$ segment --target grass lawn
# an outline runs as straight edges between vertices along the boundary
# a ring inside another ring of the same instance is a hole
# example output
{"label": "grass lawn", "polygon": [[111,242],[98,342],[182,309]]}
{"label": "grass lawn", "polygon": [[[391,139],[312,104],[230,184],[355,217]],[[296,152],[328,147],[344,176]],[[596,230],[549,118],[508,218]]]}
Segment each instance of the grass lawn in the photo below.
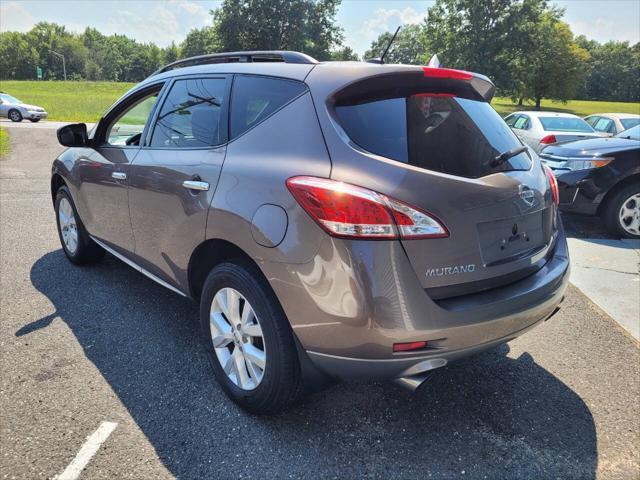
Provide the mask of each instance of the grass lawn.
{"label": "grass lawn", "polygon": [[9,94],[28,104],[34,104],[45,108],[49,115],[49,120],[60,121],[96,122],[108,107],[124,93],[135,84],[130,83],[75,81],[0,81],[0,90]]}
{"label": "grass lawn", "polygon": [[[10,94],[27,103],[34,104],[44,107],[48,111],[50,120],[94,122],[113,102],[134,85],[130,83],[75,81],[0,81],[0,90]],[[609,102],[574,100],[565,104],[553,102],[549,100],[543,100],[542,109],[575,114],[581,116],[597,113],[615,112],[640,114],[640,103]],[[493,107],[503,116],[513,111],[533,109],[533,105],[526,105],[519,107],[508,98],[496,97],[492,102]]]}
{"label": "grass lawn", "polygon": [[9,152],[10,147],[9,140],[9,136],[7,130],[4,128],[0,128],[0,158],[2,158],[8,154]]}
{"label": "grass lawn", "polygon": [[[583,117],[591,114],[600,113],[627,113],[640,114],[640,103],[613,102],[603,101],[573,100],[565,104],[548,100],[543,100],[541,106],[541,110],[569,113]],[[505,116],[513,111],[524,110],[535,110],[534,104],[526,104],[521,107],[519,107],[508,98],[501,97],[497,97],[492,100],[492,105],[501,115]]]}

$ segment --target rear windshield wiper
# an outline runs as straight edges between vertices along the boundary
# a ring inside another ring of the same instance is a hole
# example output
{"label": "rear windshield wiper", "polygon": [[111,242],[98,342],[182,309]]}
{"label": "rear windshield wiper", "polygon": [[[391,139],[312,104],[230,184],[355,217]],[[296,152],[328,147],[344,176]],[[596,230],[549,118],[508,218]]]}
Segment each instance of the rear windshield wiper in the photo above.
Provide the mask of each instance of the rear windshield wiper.
{"label": "rear windshield wiper", "polygon": [[522,147],[517,147],[502,153],[489,162],[491,167],[496,167],[502,164],[513,157],[527,151],[528,147],[524,146],[520,146]]}

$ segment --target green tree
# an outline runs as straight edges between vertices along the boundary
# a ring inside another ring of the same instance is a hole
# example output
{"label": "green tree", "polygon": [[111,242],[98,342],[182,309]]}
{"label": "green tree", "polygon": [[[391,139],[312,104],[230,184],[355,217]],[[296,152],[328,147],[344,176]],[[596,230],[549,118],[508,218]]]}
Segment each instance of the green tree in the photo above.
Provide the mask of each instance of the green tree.
{"label": "green tree", "polygon": [[338,49],[331,52],[331,61],[358,61],[359,59],[358,55],[354,52],[352,48],[347,46]]}
{"label": "green tree", "polygon": [[38,65],[39,57],[37,52],[27,41],[23,34],[16,32],[2,32],[0,35],[0,78],[5,79],[34,79],[36,76],[36,66]]}
{"label": "green tree", "polygon": [[527,73],[523,78],[524,90],[523,96],[535,101],[536,110],[540,110],[540,104],[543,97],[561,101],[566,101],[572,98],[585,77],[589,55],[588,51],[581,47],[574,41],[572,32],[567,24],[558,20],[552,13],[547,12],[542,15],[541,21],[532,39],[532,49],[527,59],[528,66]]}
{"label": "green tree", "polygon": [[[425,38],[420,25],[414,25],[410,24],[402,27],[384,59],[385,63],[417,64],[424,63],[426,52]],[[389,32],[385,32],[373,41],[369,49],[364,53],[364,59],[376,58],[380,57],[393,37],[393,33]]]}
{"label": "green tree", "polygon": [[219,43],[219,49],[223,51],[250,50],[294,50],[303,52],[322,60],[330,59],[332,51],[341,46],[343,37],[342,29],[334,22],[340,0],[224,0],[220,8],[212,11],[214,19],[214,36]]}
{"label": "green tree", "polygon": [[163,51],[163,62],[166,64],[172,63],[180,58],[180,51],[177,45],[172,41],[170,45],[166,47]]}
{"label": "green tree", "polygon": [[213,27],[204,27],[200,29],[192,29],[187,35],[180,48],[181,53],[183,58],[200,55],[214,53],[221,50]]}

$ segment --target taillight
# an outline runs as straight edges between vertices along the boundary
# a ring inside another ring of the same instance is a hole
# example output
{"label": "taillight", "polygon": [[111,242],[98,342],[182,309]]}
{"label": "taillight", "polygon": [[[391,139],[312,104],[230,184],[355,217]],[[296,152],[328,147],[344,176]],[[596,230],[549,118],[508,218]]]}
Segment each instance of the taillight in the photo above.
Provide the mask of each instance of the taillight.
{"label": "taillight", "polygon": [[559,205],[559,192],[557,180],[552,170],[547,165],[543,165],[544,170],[550,185],[552,192],[554,203],[556,207]]}
{"label": "taillight", "polygon": [[404,239],[435,238],[448,237],[448,231],[435,217],[402,202],[365,188],[345,183],[317,177],[300,176],[289,178],[286,182],[287,187],[302,208],[326,231],[332,236],[348,238],[385,239],[400,238]]}
{"label": "taillight", "polygon": [[467,80],[471,80],[474,76],[470,73],[465,71],[453,69],[430,67],[423,67],[424,76],[447,79]]}
{"label": "taillight", "polygon": [[556,136],[552,134],[550,135],[544,136],[540,141],[539,143],[542,144],[546,145],[556,143],[557,141]]}

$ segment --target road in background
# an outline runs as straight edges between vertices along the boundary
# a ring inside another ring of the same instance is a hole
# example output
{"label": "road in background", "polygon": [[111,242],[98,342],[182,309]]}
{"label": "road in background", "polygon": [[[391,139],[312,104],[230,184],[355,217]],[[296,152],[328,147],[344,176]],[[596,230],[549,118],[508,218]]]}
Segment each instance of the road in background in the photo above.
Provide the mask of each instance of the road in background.
{"label": "road in background", "polygon": [[640,353],[637,343],[576,288],[570,287],[561,311],[549,321],[506,345],[437,370],[426,386],[413,395],[390,383],[343,384],[311,397],[290,412],[272,417],[254,417],[244,413],[228,400],[214,381],[197,334],[197,306],[156,284],[109,255],[97,265],[80,268],[68,263],[58,243],[50,193],[50,164],[60,150],[50,128],[10,128],[12,153],[0,163],[0,407],[0,478],[50,478],[66,469],[92,434],[107,421],[118,425],[91,459],[81,478],[291,478],[389,478],[588,478],[627,479],[640,477]]}

